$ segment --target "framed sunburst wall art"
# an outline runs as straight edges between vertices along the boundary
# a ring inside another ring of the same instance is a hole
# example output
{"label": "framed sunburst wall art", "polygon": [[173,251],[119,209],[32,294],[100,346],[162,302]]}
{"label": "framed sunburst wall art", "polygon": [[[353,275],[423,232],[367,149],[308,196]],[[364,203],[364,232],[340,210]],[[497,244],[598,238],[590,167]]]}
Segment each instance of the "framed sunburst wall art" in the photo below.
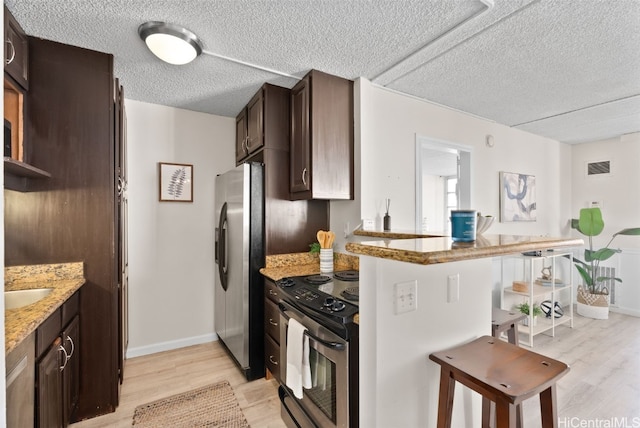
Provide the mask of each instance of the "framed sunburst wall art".
{"label": "framed sunburst wall art", "polygon": [[159,201],[186,202],[193,202],[193,165],[186,164],[166,163],[159,163]]}
{"label": "framed sunburst wall art", "polygon": [[537,212],[536,205],[536,181],[535,176],[523,174],[506,172],[500,172],[500,222],[529,222],[536,221]]}

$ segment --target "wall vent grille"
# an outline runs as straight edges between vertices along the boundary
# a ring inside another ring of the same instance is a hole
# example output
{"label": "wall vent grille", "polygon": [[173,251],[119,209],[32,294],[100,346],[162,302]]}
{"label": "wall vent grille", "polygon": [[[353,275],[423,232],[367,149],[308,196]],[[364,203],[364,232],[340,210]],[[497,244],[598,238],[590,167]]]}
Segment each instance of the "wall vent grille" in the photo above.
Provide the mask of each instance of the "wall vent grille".
{"label": "wall vent grille", "polygon": [[606,267],[600,266],[597,270],[597,277],[602,277],[613,278],[603,281],[604,286],[608,289],[610,297],[610,306],[616,306],[616,283],[615,279],[616,272],[615,268],[611,267]]}
{"label": "wall vent grille", "polygon": [[599,162],[592,162],[588,163],[587,168],[587,175],[592,176],[590,175],[611,174],[611,168],[610,161],[601,161]]}

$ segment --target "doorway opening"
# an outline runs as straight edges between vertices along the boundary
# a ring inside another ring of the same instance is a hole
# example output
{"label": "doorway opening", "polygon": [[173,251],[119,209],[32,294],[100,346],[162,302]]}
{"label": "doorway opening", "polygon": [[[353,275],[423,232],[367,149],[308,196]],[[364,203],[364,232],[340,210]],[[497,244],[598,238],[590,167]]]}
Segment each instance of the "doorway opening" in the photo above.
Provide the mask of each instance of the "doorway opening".
{"label": "doorway opening", "polygon": [[427,234],[450,234],[450,211],[457,209],[470,209],[471,147],[459,144],[416,135],[416,231]]}

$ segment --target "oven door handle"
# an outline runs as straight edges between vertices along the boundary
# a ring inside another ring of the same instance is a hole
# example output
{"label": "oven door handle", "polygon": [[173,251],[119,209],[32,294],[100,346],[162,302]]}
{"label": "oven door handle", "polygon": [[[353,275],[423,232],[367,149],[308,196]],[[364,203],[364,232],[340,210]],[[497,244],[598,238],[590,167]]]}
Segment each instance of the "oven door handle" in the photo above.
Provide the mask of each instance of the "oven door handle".
{"label": "oven door handle", "polygon": [[[329,341],[320,338],[316,336],[307,329],[304,334],[314,341],[319,343],[331,349],[338,350],[340,351],[345,350],[345,344],[337,342]],[[279,308],[281,313],[287,322],[290,318],[286,313],[286,308],[281,304],[279,304]]]}

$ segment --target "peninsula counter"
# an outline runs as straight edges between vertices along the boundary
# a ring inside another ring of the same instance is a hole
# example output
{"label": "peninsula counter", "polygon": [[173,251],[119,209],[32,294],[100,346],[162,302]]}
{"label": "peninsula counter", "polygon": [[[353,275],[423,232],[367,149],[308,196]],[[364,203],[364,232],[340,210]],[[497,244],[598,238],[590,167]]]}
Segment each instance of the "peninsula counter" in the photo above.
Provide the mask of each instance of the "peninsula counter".
{"label": "peninsula counter", "polygon": [[[455,243],[448,237],[428,237],[404,236],[395,232],[388,240],[383,231],[375,235],[359,232],[345,246],[347,251],[360,257],[360,300],[359,304],[360,334],[360,425],[371,427],[407,426],[436,427],[439,377],[439,366],[428,359],[428,354],[468,342],[478,337],[491,334],[491,310],[500,286],[499,279],[501,256],[536,250],[564,249],[584,245],[581,239],[501,235],[479,236],[476,241],[469,243]],[[459,388],[454,405],[453,426],[480,427],[481,399],[476,393]],[[414,288],[415,310],[399,314],[396,307],[398,284]]]}

